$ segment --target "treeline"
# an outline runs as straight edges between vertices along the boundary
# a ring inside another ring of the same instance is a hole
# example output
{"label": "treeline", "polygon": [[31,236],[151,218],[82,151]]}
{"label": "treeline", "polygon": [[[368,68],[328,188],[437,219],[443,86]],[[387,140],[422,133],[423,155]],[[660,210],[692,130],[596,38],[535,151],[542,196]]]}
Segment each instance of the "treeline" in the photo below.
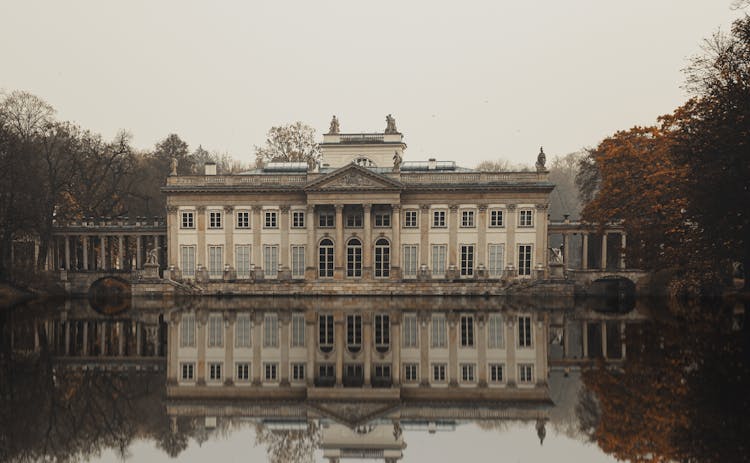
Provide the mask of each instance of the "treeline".
{"label": "treeline", "polygon": [[[628,257],[630,265],[649,270],[671,270],[675,293],[705,295],[731,283],[733,274],[738,275],[750,265],[750,18],[746,15],[734,23],[729,34],[718,33],[705,42],[702,54],[693,58],[686,71],[686,87],[693,97],[672,113],[659,118],[656,125],[620,131],[604,140],[580,161],[577,182],[585,205],[582,212],[583,219],[595,223],[622,221],[628,233]],[[745,278],[745,289],[750,288]]]}
{"label": "treeline", "polygon": [[35,267],[42,270],[51,245],[53,223],[86,217],[143,216],[160,216],[164,214],[164,198],[160,190],[171,170],[172,159],[176,159],[178,174],[195,173],[207,161],[216,162],[219,172],[237,171],[246,168],[228,156],[209,152],[200,146],[192,151],[178,135],[170,134],[148,151],[139,151],[132,146],[130,134],[123,131],[112,140],[106,140],[101,136],[72,123],[55,119],[55,110],[45,101],[27,92],[15,91],[0,96],[0,280],[11,279],[11,250],[14,238],[39,239],[39,251]]}

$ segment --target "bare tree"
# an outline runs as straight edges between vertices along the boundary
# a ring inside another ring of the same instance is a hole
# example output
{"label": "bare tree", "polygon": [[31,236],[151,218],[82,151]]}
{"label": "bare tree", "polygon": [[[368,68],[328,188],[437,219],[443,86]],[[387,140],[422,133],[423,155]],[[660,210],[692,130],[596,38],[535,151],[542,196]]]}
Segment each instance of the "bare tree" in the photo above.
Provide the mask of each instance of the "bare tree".
{"label": "bare tree", "polygon": [[255,146],[256,166],[260,168],[268,162],[305,162],[312,167],[320,160],[320,151],[315,138],[315,130],[311,127],[300,122],[296,122],[288,125],[273,127],[268,131],[265,145],[261,147]]}

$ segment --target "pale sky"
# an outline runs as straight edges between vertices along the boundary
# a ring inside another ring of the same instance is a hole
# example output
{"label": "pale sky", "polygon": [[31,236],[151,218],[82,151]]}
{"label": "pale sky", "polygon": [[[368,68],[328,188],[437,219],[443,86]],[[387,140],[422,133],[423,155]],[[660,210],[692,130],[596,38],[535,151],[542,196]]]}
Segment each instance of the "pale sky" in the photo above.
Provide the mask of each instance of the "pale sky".
{"label": "pale sky", "polygon": [[730,10],[731,0],[649,0],[611,1],[594,0],[438,1],[239,1],[235,2],[145,1],[0,1],[0,90],[28,90],[54,105],[60,119],[71,120],[110,139],[122,128],[133,133],[135,146],[148,149],[170,133],[177,133],[190,144],[252,161],[253,145],[262,145],[269,127],[299,120],[314,127],[319,136],[326,131],[332,114],[339,116],[342,132],[383,131],[386,114],[392,113],[408,145],[405,160],[454,160],[469,168],[481,160],[501,158],[532,165],[541,144],[549,155],[562,155],[596,143],[616,130],[654,122],[657,116],[671,111],[685,100],[682,69],[704,40],[720,27],[726,31],[741,12]]}

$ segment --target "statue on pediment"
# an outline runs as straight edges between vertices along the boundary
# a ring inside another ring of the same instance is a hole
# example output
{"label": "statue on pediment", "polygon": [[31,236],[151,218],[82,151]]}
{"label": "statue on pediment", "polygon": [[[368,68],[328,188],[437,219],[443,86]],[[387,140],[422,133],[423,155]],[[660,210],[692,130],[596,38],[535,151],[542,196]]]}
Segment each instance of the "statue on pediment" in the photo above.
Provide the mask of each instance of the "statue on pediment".
{"label": "statue on pediment", "polygon": [[333,115],[332,120],[331,120],[328,134],[338,134],[340,133],[340,129],[339,122],[336,115]]}
{"label": "statue on pediment", "polygon": [[390,114],[389,113],[386,117],[386,121],[387,125],[384,133],[387,134],[395,134],[399,133],[396,127],[395,118]]}

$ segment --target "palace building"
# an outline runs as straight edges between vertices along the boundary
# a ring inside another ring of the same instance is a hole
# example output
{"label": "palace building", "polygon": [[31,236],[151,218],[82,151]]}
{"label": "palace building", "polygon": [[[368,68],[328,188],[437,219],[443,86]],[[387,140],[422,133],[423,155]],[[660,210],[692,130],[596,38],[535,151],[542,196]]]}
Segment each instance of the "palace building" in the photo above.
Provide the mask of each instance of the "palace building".
{"label": "palace building", "polygon": [[453,161],[405,161],[406,145],[390,114],[383,133],[341,133],[335,116],[320,145],[322,160],[316,166],[303,163],[269,163],[262,168],[233,175],[217,175],[215,165],[207,164],[204,175],[177,176],[175,168],[163,190],[167,197],[167,273],[172,280],[194,280],[198,282],[292,280],[323,283],[327,281],[432,280],[544,278],[547,267],[548,252],[547,235],[549,195],[555,186],[549,182],[543,151],[539,155],[534,172],[485,172],[460,167]]}

